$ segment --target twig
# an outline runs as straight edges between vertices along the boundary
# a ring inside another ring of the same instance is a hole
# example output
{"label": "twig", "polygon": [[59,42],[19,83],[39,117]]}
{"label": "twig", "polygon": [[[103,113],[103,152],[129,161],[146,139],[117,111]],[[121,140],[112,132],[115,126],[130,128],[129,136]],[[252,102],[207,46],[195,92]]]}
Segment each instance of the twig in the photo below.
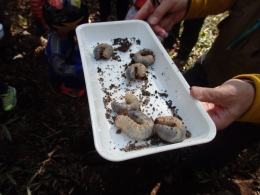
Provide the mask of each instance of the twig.
{"label": "twig", "polygon": [[48,125],[43,122],[41,123],[44,125],[49,129],[56,133],[58,132],[56,131],[48,126]]}

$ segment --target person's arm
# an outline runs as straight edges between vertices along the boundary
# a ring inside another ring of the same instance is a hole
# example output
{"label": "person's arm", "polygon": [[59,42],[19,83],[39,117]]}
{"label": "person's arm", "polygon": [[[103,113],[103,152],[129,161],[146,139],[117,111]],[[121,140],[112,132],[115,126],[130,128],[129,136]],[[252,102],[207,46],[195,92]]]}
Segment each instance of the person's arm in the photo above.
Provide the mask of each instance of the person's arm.
{"label": "person's arm", "polygon": [[[260,114],[258,111],[260,107],[260,74],[255,74],[253,75],[240,75],[233,78],[227,81],[220,86],[215,88],[195,87],[197,86],[192,87],[190,92],[191,96],[200,101],[214,122],[218,130],[224,129],[226,127],[230,124],[235,121],[239,121],[256,123],[260,123]],[[253,84],[248,81],[253,81]]]}
{"label": "person's arm", "polygon": [[209,15],[216,15],[222,13],[231,9],[237,0],[219,0],[215,1],[209,0],[190,0],[190,3],[189,8],[185,17],[184,18],[185,20],[188,19],[198,18],[205,17]]}
{"label": "person's arm", "polygon": [[172,29],[172,26],[177,23],[183,19],[187,12],[189,1],[189,0],[163,0],[159,1],[161,2],[159,6],[155,5],[153,5],[152,0],[147,0],[145,4],[142,7],[137,13],[133,19],[145,20],[149,23],[153,30],[156,34],[162,37],[166,37],[166,32],[167,32]]}
{"label": "person's arm", "polygon": [[166,38],[166,32],[170,31],[175,24],[185,19],[190,19],[200,17],[205,17],[209,15],[218,14],[228,10],[232,7],[237,0],[216,0],[218,1],[207,0],[161,0],[159,5],[154,6],[151,0],[147,0],[145,4],[142,7],[137,13],[133,19],[147,20],[148,24],[149,23],[156,34]]}

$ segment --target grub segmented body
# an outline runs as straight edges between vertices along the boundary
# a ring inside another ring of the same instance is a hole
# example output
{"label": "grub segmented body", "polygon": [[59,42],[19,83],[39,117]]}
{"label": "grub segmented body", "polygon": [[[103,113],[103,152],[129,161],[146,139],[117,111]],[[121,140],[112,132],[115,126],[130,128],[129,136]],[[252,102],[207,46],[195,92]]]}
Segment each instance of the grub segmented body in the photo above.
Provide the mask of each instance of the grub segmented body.
{"label": "grub segmented body", "polygon": [[129,111],[128,114],[128,116],[124,115],[120,115],[116,117],[115,122],[116,127],[121,130],[129,137],[137,141],[140,140],[144,140],[150,137],[154,132],[154,123],[152,119],[144,113],[143,113],[139,111]]}
{"label": "grub segmented body", "polygon": [[124,95],[125,101],[125,103],[120,103],[115,101],[111,102],[111,106],[114,111],[119,114],[127,114],[129,111],[134,110],[138,110],[136,111],[140,110],[140,104],[138,98],[134,95],[130,93],[126,93],[125,97]]}
{"label": "grub segmented body", "polygon": [[109,59],[113,54],[113,47],[110,45],[105,43],[101,43],[103,44],[100,44],[95,47],[93,52],[94,54],[95,59],[98,60],[102,58],[104,58]]}
{"label": "grub segmented body", "polygon": [[168,142],[172,143],[176,143],[180,142],[184,140],[186,136],[186,128],[181,120],[175,117],[171,116],[160,116],[156,118],[154,124],[154,128],[157,135],[162,139]]}
{"label": "grub segmented body", "polygon": [[133,56],[133,60],[137,63],[139,63],[143,64],[147,67],[154,63],[155,57],[154,59],[153,51],[149,49],[144,48],[146,49],[141,50],[138,52]]}
{"label": "grub segmented body", "polygon": [[126,76],[128,80],[133,81],[136,79],[143,79],[147,78],[146,75],[146,69],[145,65],[144,65],[140,63],[134,63],[136,64],[132,64],[129,66],[128,67],[126,71]]}

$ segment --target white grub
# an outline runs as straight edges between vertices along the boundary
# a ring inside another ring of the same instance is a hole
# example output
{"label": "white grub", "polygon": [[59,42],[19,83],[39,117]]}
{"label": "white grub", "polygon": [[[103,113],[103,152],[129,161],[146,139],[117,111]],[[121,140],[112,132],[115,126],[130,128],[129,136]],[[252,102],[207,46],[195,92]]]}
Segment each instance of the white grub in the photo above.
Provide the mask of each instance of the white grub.
{"label": "white grub", "polygon": [[125,101],[125,103],[119,103],[115,101],[111,102],[111,106],[114,111],[119,114],[127,114],[129,111],[134,110],[140,110],[140,105],[139,101],[137,97],[131,93],[126,93],[125,97],[124,95]]}
{"label": "white grub", "polygon": [[143,113],[139,111],[129,111],[128,114],[128,116],[122,115],[117,116],[115,120],[115,124],[117,128],[121,130],[129,137],[137,141],[144,140],[150,137],[154,132],[154,124],[153,120],[150,117]]}
{"label": "white grub", "polygon": [[110,45],[105,43],[101,43],[103,44],[100,44],[95,47],[93,52],[94,54],[95,59],[98,60],[102,58],[104,58],[109,59],[113,54],[113,47]]}
{"label": "white grub", "polygon": [[148,49],[144,48],[146,49],[141,50],[134,55],[133,59],[136,63],[140,63],[145,65],[147,67],[154,63],[155,57],[154,59],[153,51],[149,49]]}
{"label": "white grub", "polygon": [[156,118],[154,124],[155,131],[160,138],[170,143],[176,143],[180,142],[184,140],[186,135],[186,128],[181,120],[175,117],[171,116],[160,116]]}
{"label": "white grub", "polygon": [[136,64],[132,64],[129,66],[128,67],[126,71],[126,76],[128,80],[133,81],[136,79],[145,79],[146,77],[146,69],[145,65],[144,65],[140,63],[134,63]]}

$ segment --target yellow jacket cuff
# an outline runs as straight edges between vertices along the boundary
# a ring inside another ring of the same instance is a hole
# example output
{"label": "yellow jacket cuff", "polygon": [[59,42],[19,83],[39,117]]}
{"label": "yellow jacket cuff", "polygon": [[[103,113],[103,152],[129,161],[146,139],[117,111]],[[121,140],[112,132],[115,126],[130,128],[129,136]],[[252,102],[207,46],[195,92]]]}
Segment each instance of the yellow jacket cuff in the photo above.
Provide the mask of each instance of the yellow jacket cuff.
{"label": "yellow jacket cuff", "polygon": [[254,82],[255,90],[255,96],[253,104],[251,106],[248,111],[241,116],[237,121],[244,122],[260,123],[260,110],[259,112],[260,106],[260,74],[242,74],[244,75],[239,75],[233,78],[236,79],[246,79],[250,80]]}

